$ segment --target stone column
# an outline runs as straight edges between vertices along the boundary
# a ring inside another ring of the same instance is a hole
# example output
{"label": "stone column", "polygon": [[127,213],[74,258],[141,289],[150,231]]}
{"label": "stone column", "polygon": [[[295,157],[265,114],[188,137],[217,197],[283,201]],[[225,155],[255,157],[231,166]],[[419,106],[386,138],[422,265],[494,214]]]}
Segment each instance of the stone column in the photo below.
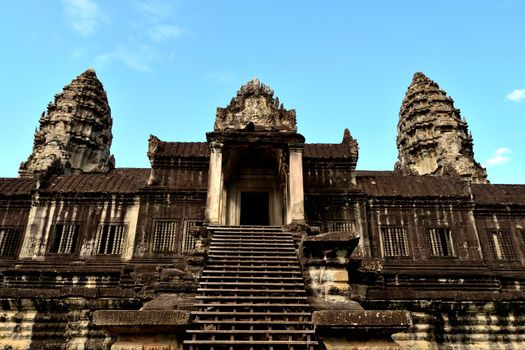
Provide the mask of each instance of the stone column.
{"label": "stone column", "polygon": [[222,191],[222,144],[218,142],[211,142],[211,148],[208,181],[207,199],[206,208],[206,221],[212,224],[220,224],[220,199]]}
{"label": "stone column", "polygon": [[304,223],[304,201],[303,178],[302,153],[302,145],[290,145],[289,150],[289,186],[288,191],[287,224],[294,222]]}

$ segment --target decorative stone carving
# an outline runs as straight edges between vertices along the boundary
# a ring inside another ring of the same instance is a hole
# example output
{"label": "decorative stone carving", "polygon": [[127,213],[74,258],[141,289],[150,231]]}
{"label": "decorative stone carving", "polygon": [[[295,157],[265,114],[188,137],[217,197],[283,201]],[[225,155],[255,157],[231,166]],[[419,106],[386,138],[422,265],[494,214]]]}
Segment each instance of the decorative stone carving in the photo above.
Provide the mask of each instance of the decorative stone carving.
{"label": "decorative stone carving", "polygon": [[399,116],[397,141],[398,151],[398,159],[395,169],[406,175],[448,175],[459,176],[475,183],[487,183],[486,176],[486,171],[474,158],[472,135],[468,133],[468,124],[460,115],[460,110],[454,107],[453,99],[440,89],[438,84],[428,78],[422,73],[418,72],[414,74],[413,80],[407,91],[400,110]]}
{"label": "decorative stone carving", "polygon": [[350,151],[350,153],[352,156],[354,162],[357,163],[359,154],[359,148],[357,140],[353,138],[348,128],[345,128],[343,137],[342,142],[343,145],[347,146]]}
{"label": "decorative stone carving", "polygon": [[161,140],[157,137],[153,135],[150,135],[148,141],[148,150],[147,154],[150,159],[154,157],[157,151],[160,141]]}
{"label": "decorative stone carving", "polygon": [[296,132],[296,114],[295,110],[286,110],[282,104],[280,104],[279,99],[273,97],[274,93],[272,89],[255,78],[242,86],[226,108],[217,108],[214,131],[235,130],[260,131],[287,131]]}
{"label": "decorative stone carving", "polygon": [[69,84],[64,87],[63,91],[55,96],[54,102],[49,103],[47,111],[41,114],[39,128],[35,131],[33,151],[26,162],[21,163],[19,172],[21,177],[30,177],[49,173],[58,174],[65,173],[106,172],[114,168],[114,158],[110,155],[112,118],[105,90],[93,69],[88,69]]}
{"label": "decorative stone carving", "polygon": [[80,250],[80,256],[90,256],[94,255],[95,251],[95,241],[93,240],[89,240],[82,243]]}

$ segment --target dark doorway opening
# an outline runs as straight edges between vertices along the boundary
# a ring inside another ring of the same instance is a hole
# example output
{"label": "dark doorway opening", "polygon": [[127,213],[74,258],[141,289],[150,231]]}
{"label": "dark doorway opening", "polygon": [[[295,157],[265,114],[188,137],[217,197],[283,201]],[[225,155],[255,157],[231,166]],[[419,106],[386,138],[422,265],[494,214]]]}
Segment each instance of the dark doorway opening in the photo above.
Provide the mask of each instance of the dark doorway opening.
{"label": "dark doorway opening", "polygon": [[269,225],[269,192],[241,192],[241,202],[240,225]]}

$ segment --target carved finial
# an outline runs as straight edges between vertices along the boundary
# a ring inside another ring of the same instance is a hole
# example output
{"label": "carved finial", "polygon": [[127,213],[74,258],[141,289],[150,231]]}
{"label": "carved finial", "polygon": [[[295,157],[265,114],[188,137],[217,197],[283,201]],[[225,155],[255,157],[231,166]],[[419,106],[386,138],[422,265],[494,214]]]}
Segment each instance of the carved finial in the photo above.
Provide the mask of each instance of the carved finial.
{"label": "carved finial", "polygon": [[95,75],[96,77],[96,72],[94,68],[90,67],[82,74],[88,74]]}
{"label": "carved finial", "polygon": [[345,128],[344,133],[343,140],[342,138],[342,143],[350,143],[353,139],[350,132],[348,128]]}
{"label": "carved finial", "polygon": [[147,154],[150,159],[156,154],[160,141],[161,143],[160,139],[155,136],[151,134],[150,135],[148,141],[148,150]]}
{"label": "carved finial", "polygon": [[425,84],[436,88],[439,89],[439,85],[434,81],[427,77],[424,73],[420,72],[416,72],[413,76],[412,83],[411,81],[411,86],[418,85],[425,85]]}

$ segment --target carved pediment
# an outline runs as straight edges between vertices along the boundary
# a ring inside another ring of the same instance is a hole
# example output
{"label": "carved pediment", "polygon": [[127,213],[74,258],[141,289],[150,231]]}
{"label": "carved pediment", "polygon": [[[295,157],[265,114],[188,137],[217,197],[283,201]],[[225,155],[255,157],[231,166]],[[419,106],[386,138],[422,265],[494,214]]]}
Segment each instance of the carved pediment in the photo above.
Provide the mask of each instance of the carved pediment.
{"label": "carved pediment", "polygon": [[217,112],[214,131],[235,130],[276,131],[289,131],[296,132],[296,115],[295,110],[286,110],[283,105],[279,103],[279,99],[273,97],[274,93],[272,89],[255,78],[242,86],[226,108],[217,108]]}

